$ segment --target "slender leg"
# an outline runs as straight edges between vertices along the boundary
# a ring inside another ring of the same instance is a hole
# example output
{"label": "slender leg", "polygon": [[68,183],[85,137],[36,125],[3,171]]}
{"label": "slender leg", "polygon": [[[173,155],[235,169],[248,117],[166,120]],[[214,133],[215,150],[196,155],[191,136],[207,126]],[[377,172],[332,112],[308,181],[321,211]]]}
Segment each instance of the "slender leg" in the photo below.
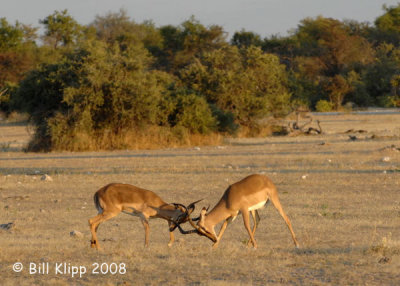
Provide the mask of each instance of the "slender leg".
{"label": "slender leg", "polygon": [[119,213],[113,212],[104,212],[90,219],[89,220],[89,224],[92,236],[91,243],[91,247],[93,248],[100,249],[100,247],[97,239],[97,235],[96,233],[100,223],[104,222],[116,216]]}
{"label": "slender leg", "polygon": [[146,218],[142,218],[142,220],[141,220],[143,225],[145,229],[145,247],[148,247],[149,245],[149,224],[147,219]]}
{"label": "slender leg", "polygon": [[297,249],[298,248],[300,247],[292,227],[291,223],[289,219],[283,210],[281,204],[277,195],[275,195],[270,198],[273,204],[285,221],[289,230],[291,233],[293,241]]}
{"label": "slender leg", "polygon": [[254,238],[254,236],[250,227],[250,219],[249,212],[246,208],[246,210],[241,210],[245,227],[248,232],[249,235],[254,248],[257,248],[257,244]]}
{"label": "slender leg", "polygon": [[[253,220],[254,225],[253,227],[253,231],[252,232],[254,237],[256,229],[260,220],[260,218],[257,210],[252,210],[251,213]],[[252,240],[248,240],[247,246],[249,246],[251,241]]]}
{"label": "slender leg", "polygon": [[170,231],[169,233],[170,235],[170,239],[168,245],[170,248],[174,242],[175,238],[174,240],[174,236],[173,231],[171,231],[172,226],[173,228],[173,223],[169,222],[168,223]]}
{"label": "slender leg", "polygon": [[221,227],[220,231],[217,238],[217,243],[216,241],[213,245],[214,250],[215,249],[217,248],[221,238],[228,224],[231,220],[231,218],[227,218],[229,219],[226,219]]}

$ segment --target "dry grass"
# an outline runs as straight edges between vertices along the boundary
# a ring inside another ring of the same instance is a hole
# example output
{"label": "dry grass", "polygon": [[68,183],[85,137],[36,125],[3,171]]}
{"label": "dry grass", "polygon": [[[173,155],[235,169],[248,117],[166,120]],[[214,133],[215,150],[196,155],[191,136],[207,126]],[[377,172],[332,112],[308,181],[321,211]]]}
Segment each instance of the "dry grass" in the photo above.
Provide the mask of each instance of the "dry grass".
{"label": "dry grass", "polygon": [[[190,134],[185,128],[175,128],[152,126],[148,126],[133,130],[127,130],[119,134],[115,134],[110,130],[106,130],[99,136],[92,136],[84,132],[78,132],[73,137],[65,135],[59,138],[55,137],[52,143],[52,150],[56,151],[65,150],[76,152],[87,151],[122,150],[157,149],[163,148],[166,146],[172,148],[194,146],[198,145],[209,146],[215,146],[221,144],[223,138],[221,134],[216,133],[204,134]],[[36,139],[31,142],[31,150],[41,149],[42,139]]]}
{"label": "dry grass", "polygon": [[[400,152],[386,146],[400,146],[400,115],[348,116],[326,116],[320,118],[326,135],[288,138],[230,139],[225,146],[138,151],[96,152],[73,153],[67,152],[39,154],[17,152],[13,149],[0,153],[0,225],[12,222],[16,225],[9,230],[0,230],[0,272],[2,285],[240,285],[292,284],[315,285],[395,285],[400,283]],[[90,249],[90,235],[87,220],[96,214],[91,197],[97,189],[110,182],[126,182],[153,190],[167,201],[187,204],[204,197],[204,205],[215,204],[228,185],[252,173],[265,173],[277,184],[283,207],[290,217],[301,246],[299,250],[294,249],[290,234],[281,218],[271,205],[260,212],[261,223],[256,233],[259,248],[255,250],[245,247],[247,235],[240,217],[229,226],[218,249],[213,252],[210,241],[196,235],[184,236],[176,232],[177,242],[169,249],[167,245],[168,239],[167,222],[160,220],[151,220],[150,249],[144,249],[144,231],[139,219],[121,215],[99,227],[99,238],[104,249],[101,253]],[[127,274],[97,275],[87,273],[80,278],[54,273],[54,264],[62,262],[86,267],[91,271],[93,263],[126,263]],[[50,262],[50,275],[30,275],[27,269],[30,263]],[[358,134],[357,141],[350,141],[347,134],[341,133],[351,128],[368,130],[367,134]],[[8,138],[23,127],[15,126],[6,130],[0,126],[1,138]],[[11,266],[18,261],[26,266],[21,273],[14,273]],[[54,181],[40,181],[42,173],[49,173]],[[72,230],[82,231],[84,238],[70,237]]]}

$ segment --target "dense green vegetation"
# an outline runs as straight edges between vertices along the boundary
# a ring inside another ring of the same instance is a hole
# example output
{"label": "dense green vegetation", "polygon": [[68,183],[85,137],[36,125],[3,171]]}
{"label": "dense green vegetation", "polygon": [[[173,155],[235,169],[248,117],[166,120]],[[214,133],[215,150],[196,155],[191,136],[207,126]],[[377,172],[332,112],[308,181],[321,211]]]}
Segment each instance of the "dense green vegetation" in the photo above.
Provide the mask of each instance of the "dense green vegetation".
{"label": "dense green vegetation", "polygon": [[39,36],[37,28],[17,23],[11,24],[4,17],[0,20],[0,110],[5,113],[16,111],[27,112],[36,128],[36,135],[29,148],[35,150],[67,149],[71,150],[131,148],[126,138],[143,137],[161,144],[189,140],[190,136],[208,136],[227,133],[232,134],[246,130],[250,135],[261,130],[260,119],[269,116],[282,117],[300,106],[323,111],[340,110],[344,104],[355,106],[400,106],[400,6],[384,7],[383,14],[371,24],[320,17],[303,19],[288,37],[273,36],[262,39],[258,34],[243,30],[235,33],[230,41],[222,28],[216,25],[206,27],[192,17],[178,26],[157,27],[151,22],[137,23],[128,17],[124,10],[98,17],[89,25],[80,25],[65,11],[57,11],[40,21],[45,33]]}

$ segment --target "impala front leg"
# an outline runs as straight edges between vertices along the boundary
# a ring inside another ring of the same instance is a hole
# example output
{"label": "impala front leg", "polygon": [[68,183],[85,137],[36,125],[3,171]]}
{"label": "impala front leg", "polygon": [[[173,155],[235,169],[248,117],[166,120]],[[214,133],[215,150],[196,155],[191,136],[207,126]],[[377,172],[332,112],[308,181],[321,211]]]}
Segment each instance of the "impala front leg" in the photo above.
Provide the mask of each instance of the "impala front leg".
{"label": "impala front leg", "polygon": [[231,217],[227,218],[229,219],[226,219],[221,227],[220,231],[218,235],[217,240],[213,245],[213,249],[216,249],[217,248],[221,238],[222,238],[222,236],[224,232],[225,231],[228,224],[231,220]]}
{"label": "impala front leg", "polygon": [[146,218],[142,218],[142,223],[145,229],[145,247],[148,247],[149,245],[149,232],[150,232],[149,228],[149,224],[147,219]]}

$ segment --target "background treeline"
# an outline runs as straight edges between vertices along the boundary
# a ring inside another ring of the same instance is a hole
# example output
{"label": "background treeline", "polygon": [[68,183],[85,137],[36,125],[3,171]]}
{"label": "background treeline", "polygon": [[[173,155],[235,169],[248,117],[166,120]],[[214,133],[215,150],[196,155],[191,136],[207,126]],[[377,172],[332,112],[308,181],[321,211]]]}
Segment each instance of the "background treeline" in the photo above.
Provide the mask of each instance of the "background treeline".
{"label": "background treeline", "polygon": [[178,26],[172,25],[157,27],[151,22],[137,23],[128,17],[124,10],[98,17],[89,25],[80,25],[65,11],[57,11],[40,21],[44,34],[39,36],[38,28],[17,23],[11,24],[4,17],[0,20],[0,109],[5,115],[17,110],[28,113],[36,131],[28,150],[87,150],[133,148],[145,148],[162,145],[175,145],[204,143],[217,140],[224,134],[254,135],[264,131],[262,118],[284,116],[299,107],[322,111],[338,110],[345,106],[400,106],[400,6],[384,7],[383,13],[373,24],[319,17],[304,19],[287,37],[273,36],[262,39],[258,34],[243,30],[235,33],[229,41],[222,27],[215,25],[206,27],[192,17]]}

